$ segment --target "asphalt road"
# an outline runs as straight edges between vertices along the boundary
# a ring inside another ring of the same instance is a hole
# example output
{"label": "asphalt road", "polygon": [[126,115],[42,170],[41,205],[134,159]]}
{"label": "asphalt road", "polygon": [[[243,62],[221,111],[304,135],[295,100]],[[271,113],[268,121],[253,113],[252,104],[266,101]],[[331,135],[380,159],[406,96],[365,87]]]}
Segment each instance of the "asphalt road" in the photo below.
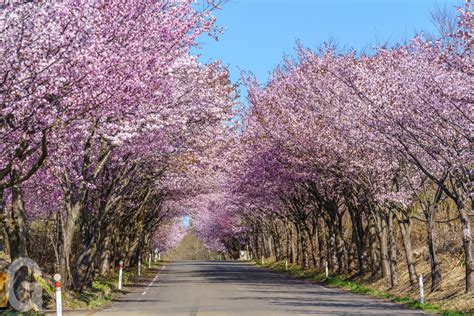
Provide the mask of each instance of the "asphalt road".
{"label": "asphalt road", "polygon": [[420,315],[424,313],[406,309],[392,303],[360,295],[356,295],[337,290],[326,288],[309,282],[288,277],[263,268],[255,267],[245,263],[235,262],[203,261],[180,261],[169,263],[153,277],[127,288],[131,292],[121,297],[108,309],[92,315],[213,315],[371,315]]}

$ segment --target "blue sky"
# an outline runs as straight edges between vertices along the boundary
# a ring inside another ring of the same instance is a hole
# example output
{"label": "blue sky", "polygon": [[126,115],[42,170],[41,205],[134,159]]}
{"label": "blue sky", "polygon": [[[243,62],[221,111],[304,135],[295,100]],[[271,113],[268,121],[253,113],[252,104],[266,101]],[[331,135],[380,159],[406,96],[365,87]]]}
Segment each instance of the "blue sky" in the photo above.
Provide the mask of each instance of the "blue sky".
{"label": "blue sky", "polygon": [[304,46],[316,49],[323,43],[330,39],[336,40],[340,48],[353,48],[359,51],[369,51],[372,47],[385,43],[391,44],[411,38],[417,31],[434,32],[435,28],[431,22],[430,13],[436,6],[448,6],[454,10],[454,6],[462,4],[462,0],[230,0],[222,6],[223,11],[216,11],[219,26],[225,27],[226,31],[217,42],[207,38],[200,38],[200,61],[204,62],[219,59],[230,68],[232,81],[237,81],[240,77],[240,70],[252,71],[262,83],[266,82],[269,72],[279,64],[286,53],[292,55],[297,40],[301,41]]}
{"label": "blue sky", "polygon": [[[456,6],[462,5],[462,0],[230,0],[222,6],[223,11],[216,11],[218,25],[227,29],[217,42],[206,37],[200,38],[200,49],[194,52],[201,54],[200,61],[204,63],[219,59],[230,69],[231,79],[235,82],[240,79],[241,70],[253,72],[261,83],[265,83],[270,73],[282,60],[285,54],[292,56],[297,39],[306,47],[317,49],[326,41],[332,39],[338,42],[339,48],[344,49],[354,48],[358,51],[369,51],[374,47],[387,43],[392,44],[409,39],[419,32],[431,33],[436,32],[429,13],[436,8],[446,6],[454,11]],[[189,225],[190,220],[187,216],[182,219],[185,226]],[[242,101],[246,103],[245,90],[242,86]]]}

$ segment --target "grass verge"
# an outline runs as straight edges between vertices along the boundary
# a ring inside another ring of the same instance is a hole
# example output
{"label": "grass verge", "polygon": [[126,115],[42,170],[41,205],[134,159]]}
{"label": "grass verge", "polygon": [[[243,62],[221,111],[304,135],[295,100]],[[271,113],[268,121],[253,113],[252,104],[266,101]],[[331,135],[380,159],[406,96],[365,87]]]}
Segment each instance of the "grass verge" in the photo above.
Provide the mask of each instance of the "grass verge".
{"label": "grass verge", "polygon": [[461,316],[473,315],[472,313],[452,310],[444,310],[435,304],[427,303],[422,304],[417,300],[407,297],[401,297],[361,284],[340,276],[333,276],[325,277],[325,273],[317,270],[307,270],[293,264],[288,264],[288,270],[286,267],[284,261],[270,262],[263,264],[259,261],[253,261],[253,264],[271,269],[277,272],[284,273],[297,278],[315,281],[326,286],[343,289],[352,293],[369,295],[375,297],[389,300],[396,303],[401,304],[409,308],[422,310],[430,313],[439,314],[445,316]]}
{"label": "grass verge", "polygon": [[[112,300],[123,294],[127,293],[126,288],[130,283],[140,281],[140,278],[145,279],[152,276],[157,272],[156,268],[163,266],[163,261],[156,262],[149,268],[142,266],[142,274],[139,278],[135,269],[124,270],[122,282],[124,289],[120,290],[117,289],[118,277],[118,272],[112,274],[106,278],[100,278],[93,281],[91,288],[83,291],[65,291],[63,287],[62,296],[63,310],[101,309],[106,307],[111,304]],[[37,277],[35,278],[42,288],[42,295],[44,312],[37,312],[32,311],[25,313],[21,313],[21,315],[44,315],[46,311],[55,309],[55,291],[51,276],[45,278]],[[5,315],[19,315],[17,312],[9,310],[0,310],[0,314]]]}
{"label": "grass verge", "polygon": [[70,292],[64,303],[64,305],[72,309],[95,309],[107,307],[111,302],[115,298],[122,294],[127,293],[126,288],[128,284],[135,281],[139,278],[146,278],[157,272],[154,268],[162,266],[163,262],[156,262],[149,268],[142,264],[141,275],[140,277],[137,276],[136,268],[123,271],[122,285],[125,289],[119,290],[117,289],[118,277],[118,272],[106,278],[101,278],[94,280],[90,289],[80,292]]}

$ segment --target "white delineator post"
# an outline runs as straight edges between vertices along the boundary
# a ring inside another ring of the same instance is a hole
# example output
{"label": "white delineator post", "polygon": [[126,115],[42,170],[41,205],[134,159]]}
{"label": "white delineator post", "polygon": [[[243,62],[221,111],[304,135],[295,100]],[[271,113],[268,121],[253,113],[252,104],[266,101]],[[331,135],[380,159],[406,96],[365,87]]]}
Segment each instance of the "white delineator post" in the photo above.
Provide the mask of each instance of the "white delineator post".
{"label": "white delineator post", "polygon": [[139,257],[138,264],[138,270],[137,273],[138,271],[138,276],[142,275],[141,274],[141,260]]}
{"label": "white delineator post", "polygon": [[123,269],[123,260],[120,260],[119,264],[119,268],[118,283],[118,287],[117,285],[118,290],[121,290],[122,288]]}
{"label": "white delineator post", "polygon": [[60,282],[61,278],[60,274],[55,274],[53,277],[54,282],[55,280],[55,291],[56,311],[56,315],[58,316],[62,316],[62,299]]}
{"label": "white delineator post", "polygon": [[156,248],[154,251],[154,262],[156,263],[158,259],[157,256],[158,256],[158,252]]}
{"label": "white delineator post", "polygon": [[150,252],[149,257],[148,264],[148,268],[152,268],[151,267],[152,254]]}
{"label": "white delineator post", "polygon": [[264,263],[264,257],[262,254],[261,262],[262,266]]}
{"label": "white delineator post", "polygon": [[288,259],[286,259],[285,262],[285,268],[287,272],[288,270]]}
{"label": "white delineator post", "polygon": [[158,260],[161,261],[161,252],[159,252],[158,255]]}
{"label": "white delineator post", "polygon": [[325,265],[325,273],[327,279],[329,275],[328,265],[328,263],[326,260]]}
{"label": "white delineator post", "polygon": [[423,279],[423,275],[420,275],[419,278],[420,295],[420,303],[423,304],[424,304],[424,294]]}

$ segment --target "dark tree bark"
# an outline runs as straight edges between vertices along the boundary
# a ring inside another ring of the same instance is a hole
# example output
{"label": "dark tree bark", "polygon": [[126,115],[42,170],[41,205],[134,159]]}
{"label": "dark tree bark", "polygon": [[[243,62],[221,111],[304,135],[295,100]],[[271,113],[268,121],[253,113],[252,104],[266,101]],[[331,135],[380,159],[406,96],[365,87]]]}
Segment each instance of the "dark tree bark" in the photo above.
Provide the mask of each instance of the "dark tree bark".
{"label": "dark tree bark", "polygon": [[394,234],[393,223],[393,214],[391,210],[390,210],[387,215],[387,223],[389,243],[390,259],[390,273],[391,287],[395,289],[398,285],[397,266],[397,258],[396,243]]}
{"label": "dark tree bark", "polygon": [[400,212],[396,212],[397,216],[397,220],[405,252],[405,257],[411,286],[414,287],[417,285],[417,276],[415,267],[412,247],[411,238],[411,225],[409,217],[405,215]]}

